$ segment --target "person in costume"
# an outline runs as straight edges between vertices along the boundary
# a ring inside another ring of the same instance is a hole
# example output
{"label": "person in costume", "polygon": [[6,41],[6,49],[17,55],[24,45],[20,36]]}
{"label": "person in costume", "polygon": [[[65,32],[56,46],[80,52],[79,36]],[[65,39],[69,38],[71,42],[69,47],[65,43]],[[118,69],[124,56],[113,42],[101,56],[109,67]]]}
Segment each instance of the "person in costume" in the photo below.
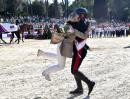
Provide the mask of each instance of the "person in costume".
{"label": "person in costume", "polygon": [[90,80],[80,71],[79,70],[79,66],[80,68],[81,64],[87,53],[87,51],[89,48],[86,44],[86,39],[88,38],[90,29],[90,24],[88,20],[87,21],[88,10],[85,8],[81,8],[83,7],[76,9],[74,13],[77,14],[75,18],[75,22],[68,21],[67,23],[71,25],[73,28],[75,32],[73,33],[77,34],[81,34],[80,35],[76,35],[75,39],[73,43],[73,55],[71,68],[71,72],[74,76],[77,86],[77,88],[73,91],[70,92],[70,94],[82,94],[83,92],[82,81],[86,83],[88,86],[89,91],[88,92],[88,97],[92,91],[95,84],[96,83]]}
{"label": "person in costume", "polygon": [[87,18],[86,18],[88,13],[87,9],[83,8],[77,8],[72,14],[71,13],[69,18],[66,24],[72,27],[71,32],[70,31],[70,30],[65,33],[60,37],[63,38],[59,44],[58,42],[57,52],[58,64],[51,66],[45,70],[43,71],[42,75],[45,76],[46,79],[50,81],[50,74],[62,70],[65,66],[66,58],[72,58],[72,62],[71,69],[72,74],[73,74],[77,84],[77,89],[73,91],[70,92],[70,94],[82,94],[83,92],[82,84],[81,81],[84,81],[88,86],[89,90],[88,95],[91,93],[95,84],[95,82],[89,80],[83,73],[78,70],[81,64],[87,53],[88,48],[90,50],[89,46],[87,46],[86,41],[87,37],[88,38],[90,30],[90,24],[87,20]]}

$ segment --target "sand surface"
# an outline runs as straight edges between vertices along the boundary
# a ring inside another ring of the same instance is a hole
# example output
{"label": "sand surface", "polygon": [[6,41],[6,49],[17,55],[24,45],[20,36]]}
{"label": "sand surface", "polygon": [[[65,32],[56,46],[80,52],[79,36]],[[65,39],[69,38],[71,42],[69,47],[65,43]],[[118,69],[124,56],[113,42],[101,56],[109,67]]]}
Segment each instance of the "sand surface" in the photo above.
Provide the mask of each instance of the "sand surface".
{"label": "sand surface", "polygon": [[[69,91],[73,90],[76,86],[74,79],[70,71],[71,67],[71,59],[67,59],[66,65],[65,69],[61,71],[51,75],[51,77],[52,81],[49,82],[45,80],[45,79],[42,75],[42,71],[48,67],[48,65],[57,63],[57,62],[56,58],[42,57],[37,57],[37,50],[40,49],[45,51],[56,52],[56,45],[49,45],[50,41],[48,40],[25,40],[25,42],[24,43],[16,44],[8,45],[10,44],[0,44],[0,99],[88,99],[86,96],[88,91],[87,86],[84,82],[83,84],[84,88],[84,94],[79,96],[70,96]],[[80,68],[80,69],[87,77],[96,82],[96,85],[94,90],[89,98],[90,99],[130,99],[130,39],[129,37],[127,38],[118,38],[88,39],[87,44],[94,49],[93,50],[92,52],[88,52],[87,56],[84,60]]]}

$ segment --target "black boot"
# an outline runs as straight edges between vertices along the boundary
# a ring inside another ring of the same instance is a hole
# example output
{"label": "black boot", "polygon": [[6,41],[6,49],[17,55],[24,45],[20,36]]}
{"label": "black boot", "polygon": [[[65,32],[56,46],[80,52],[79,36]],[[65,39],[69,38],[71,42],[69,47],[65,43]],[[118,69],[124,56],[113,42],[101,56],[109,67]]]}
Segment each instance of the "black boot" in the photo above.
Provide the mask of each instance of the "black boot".
{"label": "black boot", "polygon": [[89,92],[88,91],[88,96],[89,96],[93,89],[95,85],[95,82],[90,82],[92,83],[88,84]]}
{"label": "black boot", "polygon": [[83,94],[83,89],[75,89],[74,91],[70,91],[70,94]]}
{"label": "black boot", "polygon": [[95,84],[95,82],[90,81],[84,74],[79,71],[76,73],[75,72],[75,76],[85,82],[88,86],[89,91],[88,92],[88,96],[89,96],[93,89]]}
{"label": "black boot", "polygon": [[74,76],[75,80],[76,80],[77,88],[78,89],[74,89],[76,90],[70,92],[70,94],[83,94],[82,82],[81,81],[78,77]]}

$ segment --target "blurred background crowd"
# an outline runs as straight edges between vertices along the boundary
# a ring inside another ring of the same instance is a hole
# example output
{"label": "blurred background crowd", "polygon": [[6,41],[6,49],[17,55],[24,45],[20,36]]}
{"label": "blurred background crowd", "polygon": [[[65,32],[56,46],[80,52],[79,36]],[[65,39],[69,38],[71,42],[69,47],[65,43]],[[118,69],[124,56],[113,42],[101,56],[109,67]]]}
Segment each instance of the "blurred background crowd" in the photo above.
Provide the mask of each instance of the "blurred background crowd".
{"label": "blurred background crowd", "polygon": [[[92,31],[90,34],[90,38],[96,38],[115,37],[125,37],[129,35],[130,23],[130,0],[81,0],[0,0],[0,22],[3,23],[13,23],[17,25],[25,24],[29,24],[33,27],[30,30],[25,33],[26,37],[29,38],[47,39],[51,37],[51,32],[53,29],[55,24],[62,25],[64,24],[68,16],[72,11],[78,7],[84,7],[88,9],[89,11],[89,19],[92,25]],[[30,34],[30,36],[26,35]]]}

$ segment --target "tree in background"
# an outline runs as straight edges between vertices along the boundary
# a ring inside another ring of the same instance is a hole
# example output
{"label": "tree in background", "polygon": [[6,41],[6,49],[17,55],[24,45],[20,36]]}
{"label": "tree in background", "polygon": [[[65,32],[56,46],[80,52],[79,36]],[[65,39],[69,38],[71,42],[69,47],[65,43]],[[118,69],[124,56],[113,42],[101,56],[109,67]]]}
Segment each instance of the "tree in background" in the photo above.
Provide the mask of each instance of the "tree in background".
{"label": "tree in background", "polygon": [[13,14],[14,15],[16,11],[16,7],[15,2],[17,0],[6,0],[6,12],[9,13]]}
{"label": "tree in background", "polygon": [[58,18],[60,17],[59,13],[60,14],[58,7],[59,6],[58,1],[59,0],[54,0],[54,15],[57,19]]}
{"label": "tree in background", "polygon": [[48,16],[52,18],[60,18],[63,14],[62,15],[63,11],[62,13],[62,7],[60,6],[62,6],[60,2],[60,4],[56,1],[58,0],[54,0],[54,2],[53,3],[49,5],[48,12]]}
{"label": "tree in background", "polygon": [[128,21],[129,20],[130,10],[130,0],[107,0],[108,11],[108,15],[111,21],[111,19],[114,19],[118,21]]}
{"label": "tree in background", "polygon": [[49,4],[48,0],[46,0],[42,3],[44,3],[44,7],[45,15],[47,18],[48,16],[49,12],[48,14],[49,10]]}
{"label": "tree in background", "polygon": [[75,0],[72,4],[72,6],[71,4],[69,8],[72,10],[70,11],[72,11],[78,7],[84,7],[88,9],[89,11],[90,16],[92,17],[93,15],[93,10],[94,0],[85,0],[79,1],[81,0]]}
{"label": "tree in background", "polygon": [[71,6],[68,4],[70,4],[69,0],[62,0],[62,3],[61,1],[60,5],[62,8],[62,12],[64,17],[68,17],[68,15],[72,10]]}
{"label": "tree in background", "polygon": [[102,21],[103,21],[108,18],[107,15],[108,9],[107,8],[107,4],[106,0],[96,0],[94,1],[93,12],[93,16],[94,18],[99,20]]}
{"label": "tree in background", "polygon": [[7,14],[18,15],[18,12],[22,11],[23,7],[22,6],[22,2],[24,1],[20,0],[7,0],[5,1],[6,3],[6,12],[9,13]]}
{"label": "tree in background", "polygon": [[5,10],[4,7],[4,0],[0,0],[0,12],[3,12]]}
{"label": "tree in background", "polygon": [[[97,20],[101,21],[105,21],[105,20],[109,21],[113,19],[119,21],[126,21],[130,20],[130,0],[75,0],[70,6],[70,4],[69,0],[63,0],[60,2],[57,1],[59,0],[53,0],[53,4],[52,2],[50,5],[49,0],[33,0],[35,1],[29,0],[0,0],[0,12],[6,12],[6,14],[11,14],[11,16],[13,15],[17,16],[20,15],[25,16],[29,15],[31,16],[36,15],[40,16],[53,17],[58,18],[62,16],[67,17],[70,12],[71,12],[78,7],[84,7],[88,9],[90,13],[91,17],[93,17]],[[2,16],[3,14],[4,13],[0,13]]]}
{"label": "tree in background", "polygon": [[44,6],[43,2],[39,1],[35,1],[32,3],[32,7],[33,15],[40,16],[46,15],[45,14],[44,8],[43,4]]}

